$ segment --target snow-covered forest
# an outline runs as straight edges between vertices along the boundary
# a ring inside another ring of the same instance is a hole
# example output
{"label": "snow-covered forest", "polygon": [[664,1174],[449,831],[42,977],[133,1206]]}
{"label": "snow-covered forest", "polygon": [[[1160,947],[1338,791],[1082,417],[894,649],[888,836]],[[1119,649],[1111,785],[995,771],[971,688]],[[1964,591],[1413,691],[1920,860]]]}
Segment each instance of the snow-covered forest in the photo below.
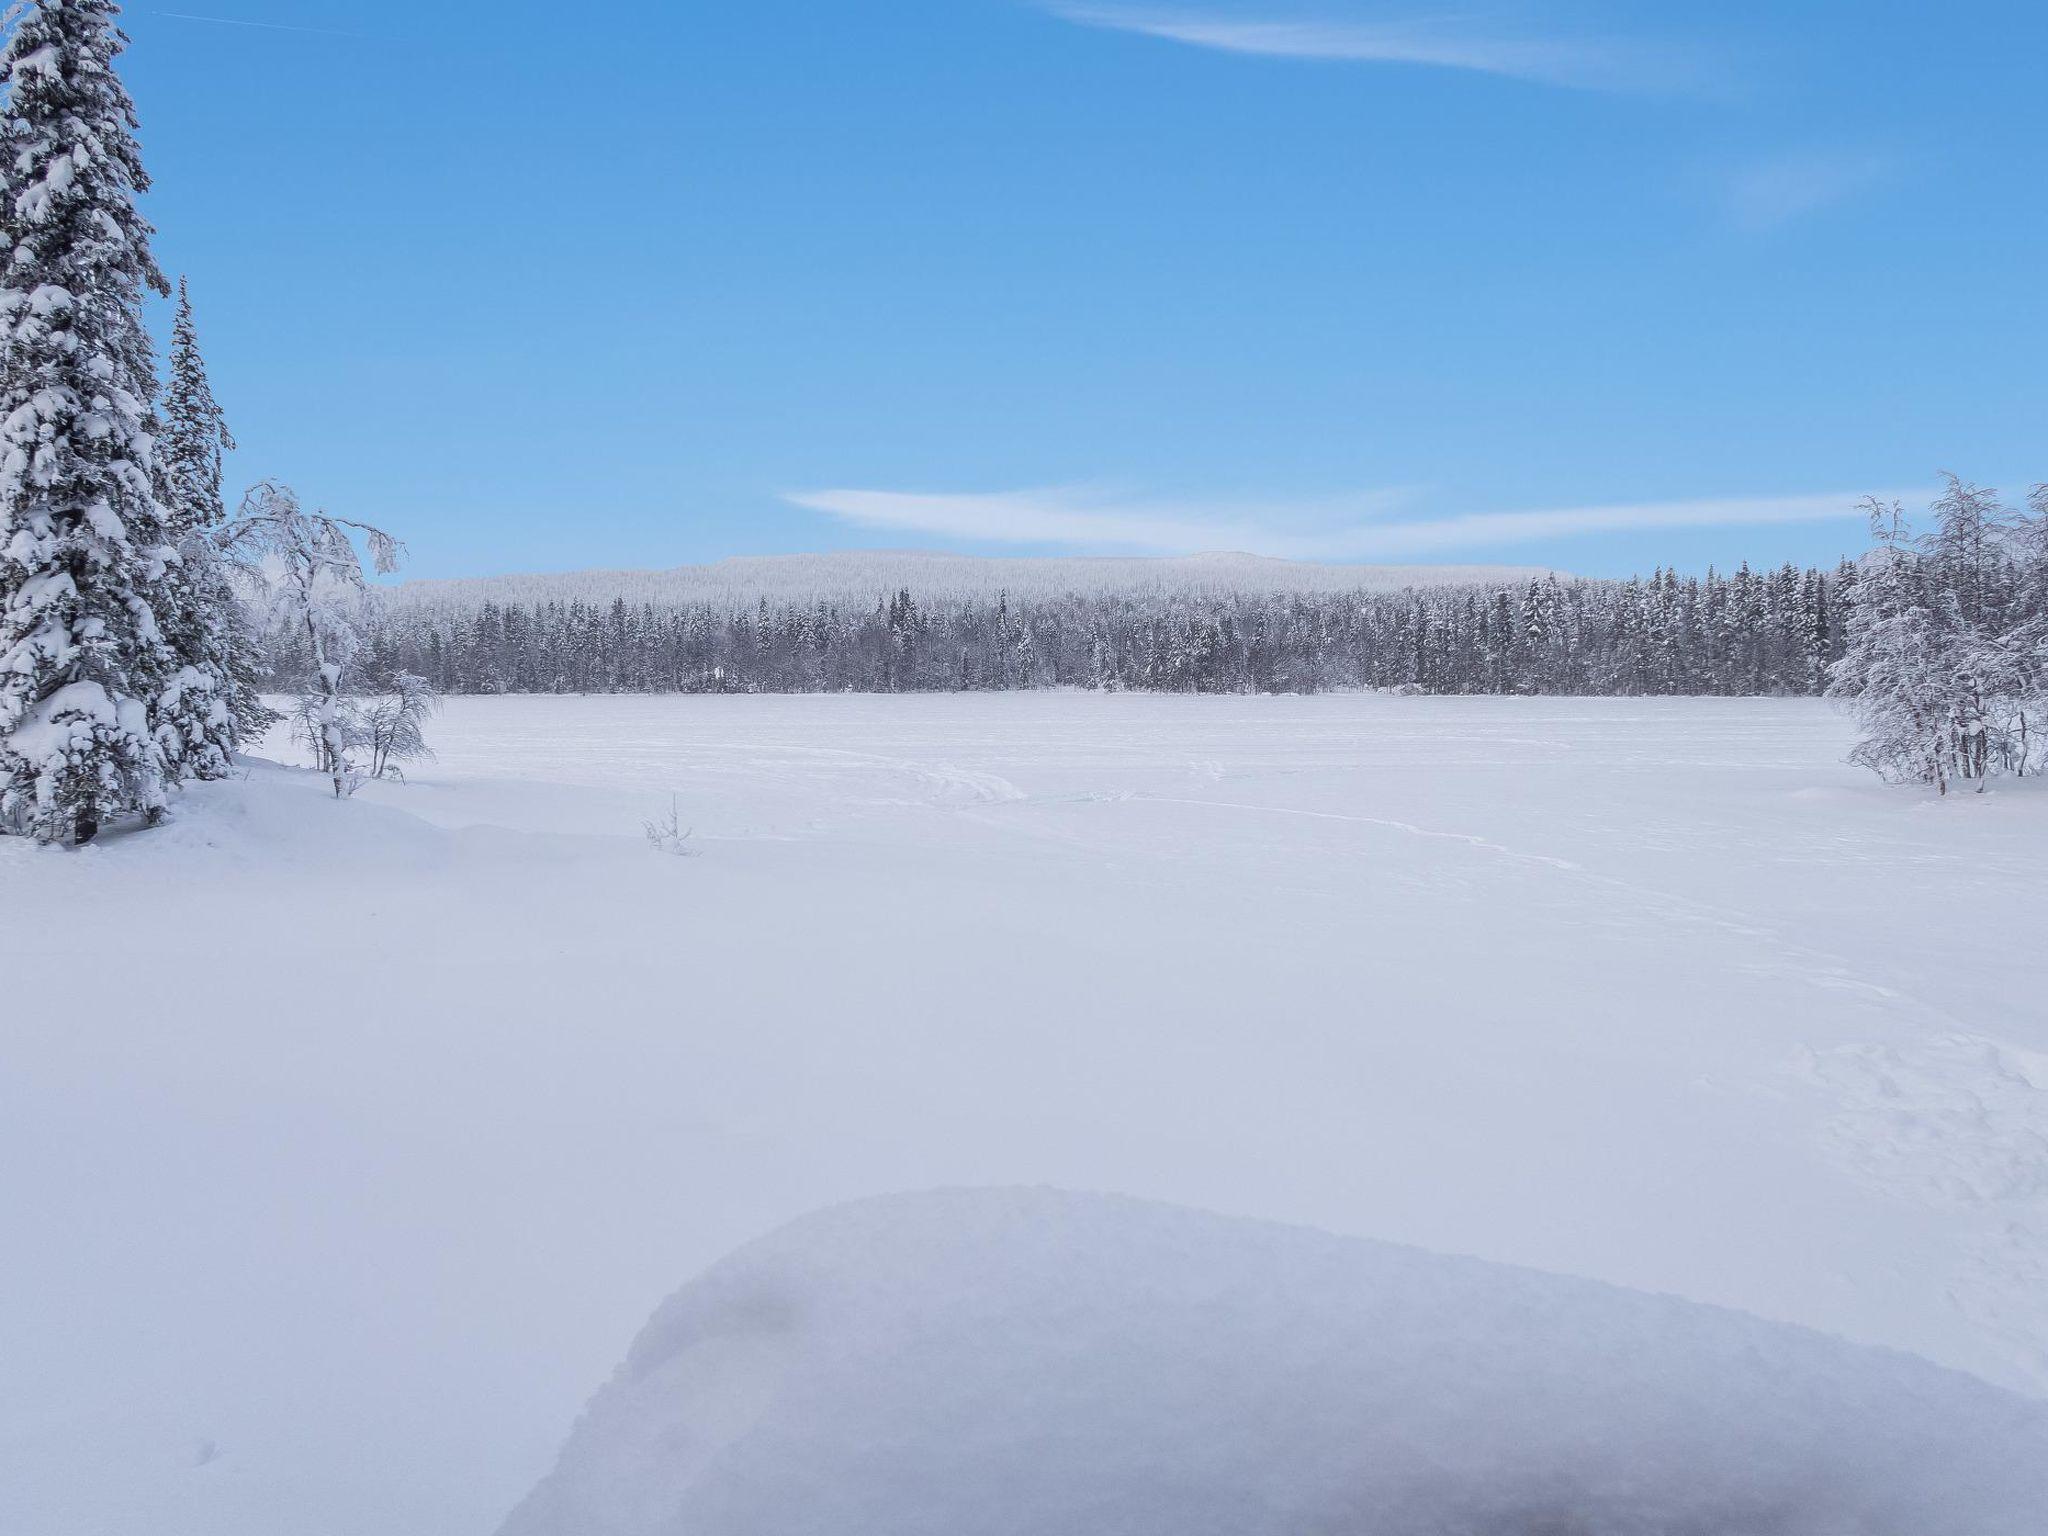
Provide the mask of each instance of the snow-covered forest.
{"label": "snow-covered forest", "polygon": [[[517,604],[402,601],[382,606],[365,625],[365,651],[382,670],[417,672],[448,693],[946,691],[1068,686],[1184,692],[1314,692],[1347,688],[1398,688],[1450,694],[1819,694],[1843,648],[1857,567],[1683,576],[1663,570],[1642,581],[1598,582],[1539,575],[1506,587],[1469,580],[1385,591],[1107,590],[965,596],[903,588],[872,599],[628,605],[624,599]],[[277,634],[265,654],[279,686],[304,670],[290,634]]]}
{"label": "snow-covered forest", "polygon": [[[1313,591],[1117,590],[923,596],[907,586],[867,603],[828,598],[629,605],[624,599],[465,604],[444,594],[380,603],[362,624],[362,656],[372,676],[421,678],[441,693],[932,692],[1065,686],[1209,693],[1391,689],[1432,694],[1830,696],[1850,702],[1866,731],[1854,758],[1888,778],[1937,786],[2029,772],[2040,760],[2048,694],[2048,485],[2014,507],[1992,491],[1951,477],[1918,535],[1900,505],[1869,504],[1876,549],[1835,568],[1681,576],[1670,570],[1619,583],[1534,575],[1513,586],[1468,581],[1392,590]],[[309,666],[299,631],[273,630],[264,654],[272,686],[286,687]]]}

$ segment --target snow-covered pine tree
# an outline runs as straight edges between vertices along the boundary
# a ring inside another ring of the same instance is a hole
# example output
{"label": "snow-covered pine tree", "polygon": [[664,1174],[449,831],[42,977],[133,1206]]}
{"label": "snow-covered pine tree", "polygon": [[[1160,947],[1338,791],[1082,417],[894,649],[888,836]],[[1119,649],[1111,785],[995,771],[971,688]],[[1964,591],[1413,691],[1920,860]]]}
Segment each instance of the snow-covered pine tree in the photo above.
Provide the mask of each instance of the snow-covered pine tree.
{"label": "snow-covered pine tree", "polygon": [[176,668],[152,605],[167,564],[166,531],[152,483],[153,353],[140,311],[145,289],[167,292],[134,198],[149,185],[135,137],[137,115],[113,65],[125,42],[112,0],[39,0],[19,18],[0,55],[0,365],[0,826],[50,839],[89,840],[106,817],[128,810],[157,814],[164,804],[165,766],[149,720],[152,702]]}
{"label": "snow-covered pine tree", "polygon": [[177,558],[165,575],[158,614],[179,666],[158,700],[157,731],[167,758],[201,779],[225,776],[238,744],[271,722],[257,690],[255,644],[242,617],[230,570],[214,540],[226,517],[222,493],[223,453],[235,446],[210,385],[199,348],[188,287],[180,278],[157,458],[159,498]]}

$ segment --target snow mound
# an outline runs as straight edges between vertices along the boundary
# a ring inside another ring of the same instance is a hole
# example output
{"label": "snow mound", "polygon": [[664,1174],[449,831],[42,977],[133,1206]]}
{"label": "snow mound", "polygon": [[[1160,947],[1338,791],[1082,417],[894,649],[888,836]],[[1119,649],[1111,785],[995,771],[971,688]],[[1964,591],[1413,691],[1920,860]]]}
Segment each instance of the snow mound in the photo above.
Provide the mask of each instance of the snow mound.
{"label": "snow mound", "polygon": [[662,1306],[573,1432],[556,1469],[507,1520],[501,1536],[1438,1536],[2039,1536],[2048,1502],[2048,1408],[1918,1360],[1716,1308],[1498,1265],[1129,1200],[1043,1191],[956,1191],[864,1201],[803,1219],[727,1258]]}

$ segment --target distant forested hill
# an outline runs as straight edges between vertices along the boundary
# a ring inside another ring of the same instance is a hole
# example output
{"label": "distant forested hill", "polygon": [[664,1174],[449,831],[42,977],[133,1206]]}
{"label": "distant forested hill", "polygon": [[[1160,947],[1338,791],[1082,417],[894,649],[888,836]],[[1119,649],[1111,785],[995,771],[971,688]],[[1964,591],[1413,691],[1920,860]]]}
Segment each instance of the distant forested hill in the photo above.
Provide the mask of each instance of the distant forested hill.
{"label": "distant forested hill", "polygon": [[[1354,687],[1492,694],[1807,694],[1821,691],[1843,645],[1855,565],[1600,581],[1518,570],[1317,566],[1233,556],[1171,561],[983,561],[947,556],[864,555],[740,561],[676,572],[423,584],[398,589],[368,616],[355,665],[373,679],[411,674],[449,693],[890,692],[1070,687],[1198,692],[1305,692]],[[291,632],[278,632],[268,647],[272,674],[280,684],[307,671]]]}
{"label": "distant forested hill", "polygon": [[504,605],[595,604],[753,608],[765,597],[771,604],[884,600],[906,589],[923,601],[1008,597],[1026,599],[1108,593],[1151,596],[1386,591],[1446,585],[1514,583],[1549,574],[1548,567],[1361,565],[1290,561],[1239,553],[1214,553],[1172,558],[1078,558],[981,557],[917,551],[845,551],[821,554],[744,557],[662,570],[590,571],[409,582],[389,590],[393,609],[472,613],[486,602]]}

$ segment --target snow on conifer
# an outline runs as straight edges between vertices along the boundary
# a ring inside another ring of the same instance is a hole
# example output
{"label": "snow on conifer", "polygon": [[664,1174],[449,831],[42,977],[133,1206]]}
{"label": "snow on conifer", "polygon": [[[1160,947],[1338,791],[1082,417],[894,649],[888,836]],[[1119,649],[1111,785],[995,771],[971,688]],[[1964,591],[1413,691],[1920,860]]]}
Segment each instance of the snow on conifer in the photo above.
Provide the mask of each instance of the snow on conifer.
{"label": "snow on conifer", "polygon": [[167,292],[134,198],[149,185],[135,137],[135,107],[112,67],[125,42],[112,0],[40,0],[20,18],[0,57],[7,98],[0,128],[0,512],[0,825],[49,838],[89,839],[106,816],[133,809],[155,814],[164,804],[166,765],[150,719],[152,702],[177,669],[152,606],[172,555],[153,485],[153,353],[140,311],[145,289]]}
{"label": "snow on conifer", "polygon": [[215,540],[226,517],[222,489],[224,451],[235,446],[211,389],[199,347],[187,282],[180,278],[157,458],[159,496],[176,556],[165,577],[158,613],[179,665],[159,699],[158,730],[166,754],[197,778],[224,776],[238,743],[272,719],[258,697],[253,639],[240,619],[231,574]]}
{"label": "snow on conifer", "polygon": [[2000,774],[2024,775],[2038,766],[2042,717],[2048,714],[2048,622],[2040,603],[2048,593],[2048,495],[2037,489],[2024,512],[2006,507],[1996,493],[1949,475],[1945,492],[1933,505],[1935,528],[1916,538],[1897,502],[1868,502],[1876,545],[1851,593],[1846,653],[1831,669],[1830,693],[1851,703],[1862,731],[1852,758],[1893,782],[1919,782],[1946,792],[1956,783],[1973,783],[1979,790]]}

